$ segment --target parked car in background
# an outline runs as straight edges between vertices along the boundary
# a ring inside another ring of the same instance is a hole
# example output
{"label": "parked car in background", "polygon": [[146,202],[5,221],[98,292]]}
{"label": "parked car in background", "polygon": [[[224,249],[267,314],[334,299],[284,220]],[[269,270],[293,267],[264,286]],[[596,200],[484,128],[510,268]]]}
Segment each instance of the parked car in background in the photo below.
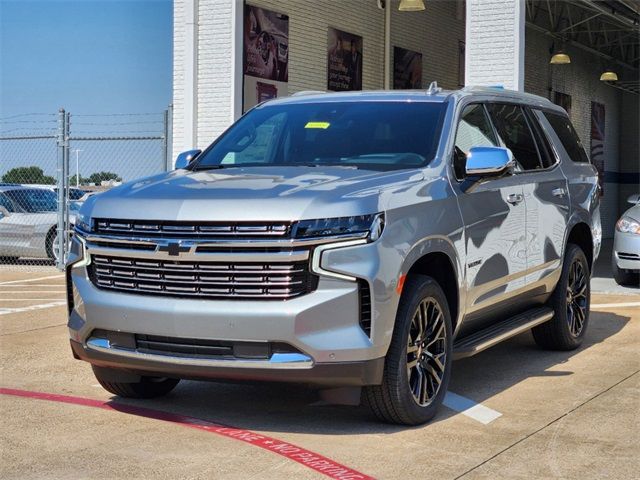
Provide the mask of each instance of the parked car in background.
{"label": "parked car in background", "polygon": [[[21,257],[58,259],[57,235],[57,197],[55,192],[48,188],[31,187],[18,185],[0,186],[0,256],[4,261]],[[71,214],[69,222],[74,223],[75,215]]]}
{"label": "parked car in background", "polygon": [[124,397],[148,398],[168,394],[182,378],[285,381],[316,385],[350,401],[362,399],[381,421],[412,425],[431,420],[445,397],[454,359],[468,357],[529,329],[542,349],[573,350],[582,344],[589,323],[591,270],[602,243],[596,168],[590,163],[565,111],[545,98],[485,87],[442,92],[434,83],[427,91],[356,92],[300,95],[266,102],[250,110],[204,151],[188,151],[178,157],[177,170],[122,185],[86,200],[78,216],[67,267],[68,322],[73,356],[91,363],[97,380],[108,391]]}
{"label": "parked car in background", "polygon": [[628,202],[633,205],[621,217],[616,224],[615,230],[614,245],[612,256],[612,268],[615,281],[620,285],[639,286],[640,282],[640,194],[635,194],[628,197]]}

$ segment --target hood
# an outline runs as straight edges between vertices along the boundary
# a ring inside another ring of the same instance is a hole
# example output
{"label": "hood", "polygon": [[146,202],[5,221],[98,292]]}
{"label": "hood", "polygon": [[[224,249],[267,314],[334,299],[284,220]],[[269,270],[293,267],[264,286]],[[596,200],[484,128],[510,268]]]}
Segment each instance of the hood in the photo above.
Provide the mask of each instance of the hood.
{"label": "hood", "polygon": [[248,167],[201,171],[177,170],[128,183],[89,199],[82,212],[96,218],[144,219],[155,220],[246,221],[264,220],[285,221],[291,220],[347,216],[373,213],[384,210],[381,200],[381,191],[396,188],[403,188],[425,178],[420,170],[408,170],[384,172],[335,167]]}

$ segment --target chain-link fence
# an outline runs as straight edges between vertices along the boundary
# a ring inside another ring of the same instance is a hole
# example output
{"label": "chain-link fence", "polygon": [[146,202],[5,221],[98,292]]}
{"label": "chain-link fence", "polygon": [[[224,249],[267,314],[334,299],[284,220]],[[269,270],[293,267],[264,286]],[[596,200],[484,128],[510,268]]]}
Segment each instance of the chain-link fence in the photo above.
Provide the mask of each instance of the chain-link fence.
{"label": "chain-link fence", "polygon": [[74,115],[61,109],[57,114],[20,114],[0,118],[0,268],[32,268],[54,265],[62,270],[68,248],[68,239],[80,207],[87,198],[127,181],[165,171],[170,167],[170,129],[171,107],[160,113],[130,114]]}

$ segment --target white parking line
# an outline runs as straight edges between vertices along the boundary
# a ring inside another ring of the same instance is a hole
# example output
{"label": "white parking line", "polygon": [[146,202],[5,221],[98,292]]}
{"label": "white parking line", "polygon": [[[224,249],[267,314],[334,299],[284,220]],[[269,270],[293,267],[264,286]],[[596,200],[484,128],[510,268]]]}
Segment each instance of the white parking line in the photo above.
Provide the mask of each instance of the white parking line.
{"label": "white parking line", "polygon": [[591,308],[613,308],[634,307],[640,307],[640,302],[624,302],[620,303],[598,304],[591,304]]}
{"label": "white parking line", "polygon": [[502,415],[502,414],[472,400],[449,391],[448,390],[442,403],[447,407],[473,419],[485,425],[490,423]]}
{"label": "white parking line", "polygon": [[47,276],[29,279],[17,280],[10,281],[0,282],[0,285],[5,285],[22,283],[35,281],[48,279],[65,277],[64,276],[64,274],[58,274],[56,275]]}
{"label": "white parking line", "polygon": [[64,301],[60,301],[56,302],[53,302],[45,304],[31,305],[31,306],[15,308],[0,308],[0,315],[10,314],[42,309],[48,308],[65,305],[67,303]]}
{"label": "white parking line", "polygon": [[5,290],[0,290],[0,295],[10,293],[8,294],[23,293],[63,293],[66,291],[62,289],[60,290],[15,290],[11,291]]}
{"label": "white parking line", "polygon": [[[30,284],[22,285],[18,284],[14,285],[4,285],[0,283],[0,288],[21,288],[42,287],[47,287],[51,288],[64,287],[66,283],[62,283],[40,284]],[[16,290],[11,290],[14,291],[18,291]]]}
{"label": "white parking line", "polygon": [[57,298],[53,297],[55,298],[24,298],[12,299],[0,298],[0,301],[4,302],[23,301],[39,301],[50,300],[54,300]]}

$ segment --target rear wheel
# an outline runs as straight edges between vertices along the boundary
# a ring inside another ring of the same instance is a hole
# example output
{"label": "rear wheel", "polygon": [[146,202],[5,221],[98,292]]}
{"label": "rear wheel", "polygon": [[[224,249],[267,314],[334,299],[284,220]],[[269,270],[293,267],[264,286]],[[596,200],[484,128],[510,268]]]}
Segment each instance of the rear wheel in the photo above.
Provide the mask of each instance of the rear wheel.
{"label": "rear wheel", "polygon": [[568,244],[565,255],[561,277],[549,301],[549,305],[554,311],[554,316],[551,320],[533,328],[532,331],[534,339],[539,346],[546,349],[561,350],[572,350],[578,348],[582,343],[588,325],[590,309],[590,275],[589,266],[585,255],[581,248],[574,244]]}
{"label": "rear wheel", "polygon": [[365,388],[363,394],[365,402],[380,420],[391,423],[410,425],[422,424],[433,418],[444,398],[450,378],[452,351],[452,331],[450,313],[444,293],[436,281],[427,276],[415,275],[407,279],[401,299],[390,347],[386,358],[382,384]]}
{"label": "rear wheel", "polygon": [[157,377],[141,376],[137,382],[123,382],[113,381],[113,375],[105,374],[105,368],[93,368],[94,374],[101,386],[106,390],[121,397],[146,399],[164,396],[174,389],[179,382],[179,379],[175,379],[162,377]]}

